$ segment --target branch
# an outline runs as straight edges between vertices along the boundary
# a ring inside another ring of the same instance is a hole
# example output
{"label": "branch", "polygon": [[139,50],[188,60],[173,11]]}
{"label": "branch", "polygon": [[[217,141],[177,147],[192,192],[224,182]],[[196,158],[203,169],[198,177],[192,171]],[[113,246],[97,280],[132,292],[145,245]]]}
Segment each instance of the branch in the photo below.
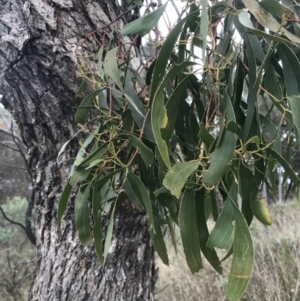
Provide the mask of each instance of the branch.
{"label": "branch", "polygon": [[20,152],[19,149],[14,148],[4,143],[0,142],[0,145],[2,145],[6,147],[15,151]]}
{"label": "branch", "polygon": [[16,222],[7,217],[4,211],[0,205],[0,210],[4,218],[11,223],[19,226],[24,230],[28,238],[32,244],[36,245],[36,238],[34,234],[32,233],[31,228],[29,229],[27,228],[22,224],[18,222]]}

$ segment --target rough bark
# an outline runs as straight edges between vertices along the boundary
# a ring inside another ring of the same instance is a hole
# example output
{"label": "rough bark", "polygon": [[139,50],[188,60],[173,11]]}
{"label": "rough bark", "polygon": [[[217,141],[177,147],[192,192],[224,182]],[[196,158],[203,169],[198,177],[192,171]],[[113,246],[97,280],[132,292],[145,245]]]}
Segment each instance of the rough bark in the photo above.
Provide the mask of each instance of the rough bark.
{"label": "rough bark", "polygon": [[[96,29],[109,23],[120,13],[117,4],[112,0],[106,1],[54,0],[50,1],[32,0],[0,0],[0,94],[4,95],[2,102],[12,113],[20,128],[22,137],[28,149],[28,165],[33,178],[37,213],[36,220],[37,252],[39,258],[36,273],[36,278],[31,289],[29,300],[153,300],[153,293],[156,275],[154,267],[154,255],[147,228],[147,221],[145,216],[127,206],[120,208],[116,213],[115,227],[112,245],[105,267],[101,267],[95,255],[93,247],[84,248],[79,244],[74,227],[73,206],[69,206],[65,215],[61,233],[57,233],[56,215],[57,203],[77,149],[77,141],[71,142],[61,161],[57,162],[57,155],[63,143],[70,139],[76,131],[74,112],[80,100],[75,98],[78,82],[75,75],[76,69],[76,47],[85,36]],[[97,53],[99,45],[94,35],[80,47],[81,55]],[[103,32],[99,31],[97,35],[98,41],[103,41]],[[106,27],[107,37],[111,32],[111,27]],[[116,23],[114,30],[120,28],[120,23]],[[115,39],[121,39],[119,35],[115,33]]]}

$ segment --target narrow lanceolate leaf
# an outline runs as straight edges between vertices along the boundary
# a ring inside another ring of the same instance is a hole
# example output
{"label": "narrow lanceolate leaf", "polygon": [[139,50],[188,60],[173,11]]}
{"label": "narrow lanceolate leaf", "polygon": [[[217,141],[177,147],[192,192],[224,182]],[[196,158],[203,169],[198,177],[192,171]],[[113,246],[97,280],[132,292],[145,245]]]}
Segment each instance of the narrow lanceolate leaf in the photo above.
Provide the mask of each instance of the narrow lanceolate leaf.
{"label": "narrow lanceolate leaf", "polygon": [[90,192],[91,184],[88,184],[87,186],[81,187],[79,191],[75,200],[75,224],[79,234],[79,239],[81,243],[85,246],[86,246],[90,243],[92,239],[92,235],[90,222],[89,219],[91,212],[90,207],[89,209],[88,199],[90,195]]}
{"label": "narrow lanceolate leaf", "polygon": [[253,218],[253,211],[251,205],[251,201],[254,200],[255,202],[259,184],[258,186],[257,184],[254,175],[250,169],[246,167],[244,162],[240,162],[239,171],[239,192],[242,199],[242,212],[249,226]]}
{"label": "narrow lanceolate leaf", "polygon": [[233,249],[233,256],[229,278],[229,281],[226,290],[225,295],[231,301],[239,301],[245,291],[249,281],[252,270],[254,257],[253,250],[253,246],[250,232],[246,221],[237,206],[236,203],[231,200],[228,200],[232,203],[232,207],[234,212],[235,225],[235,229]]}
{"label": "narrow lanceolate leaf", "polygon": [[156,222],[155,221],[154,228],[150,229],[150,232],[151,238],[153,242],[154,247],[164,264],[169,265],[169,261],[166,246],[163,237],[160,225]]}
{"label": "narrow lanceolate leaf", "polygon": [[[216,184],[225,173],[228,169],[228,166],[233,157],[235,148],[235,142],[236,144],[234,133],[231,132],[224,129],[224,133],[220,144],[211,154],[210,161],[210,165],[207,171],[203,174],[202,182],[208,186],[212,186]],[[225,106],[222,111],[222,119],[221,124],[229,121],[236,121],[235,118],[234,112],[231,101],[226,91],[223,89]]]}
{"label": "narrow lanceolate leaf", "polygon": [[122,92],[123,90],[123,85],[120,78],[120,71],[117,62],[117,52],[118,48],[113,48],[107,52],[105,56],[104,63],[103,63],[105,71],[111,79],[118,87]]}
{"label": "narrow lanceolate leaf", "polygon": [[212,248],[229,249],[232,245],[234,237],[234,227],[232,223],[234,219],[234,209],[232,203],[230,199],[236,200],[238,192],[238,186],[234,183],[231,188],[228,196],[226,200],[225,205],[208,239],[207,244],[207,248]]}
{"label": "narrow lanceolate leaf", "polygon": [[186,189],[182,197],[180,206],[179,217],[179,224],[182,241],[183,246],[186,259],[189,267],[192,273],[198,272],[202,267],[202,263],[200,249],[200,245],[198,237],[197,223],[195,209],[195,197],[193,189]]}
{"label": "narrow lanceolate leaf", "polygon": [[169,157],[169,152],[167,144],[167,142],[162,139],[161,133],[161,129],[166,128],[168,123],[166,108],[164,104],[164,96],[163,92],[158,93],[160,94],[156,94],[152,105],[151,112],[151,124],[154,137],[155,140],[157,145],[158,150],[166,166],[170,169],[171,165]]}
{"label": "narrow lanceolate leaf", "polygon": [[291,96],[298,95],[300,94],[300,63],[298,59],[292,50],[287,45],[281,44],[282,45],[278,45],[277,49],[282,62],[284,77],[284,81],[285,83],[287,96]]}
{"label": "narrow lanceolate leaf", "polygon": [[102,197],[101,192],[96,190],[96,185],[94,185],[92,201],[93,221],[94,221],[93,230],[93,234],[95,245],[95,249],[99,260],[102,265],[104,263],[103,252],[103,245],[102,247],[103,241],[102,243],[103,237],[102,227],[101,212],[101,203]]}
{"label": "narrow lanceolate leaf", "polygon": [[292,118],[293,122],[294,125],[297,130],[298,134],[299,137],[300,135],[300,97],[298,96],[289,96],[291,97],[287,97],[291,110],[292,114]]}
{"label": "narrow lanceolate leaf", "polygon": [[134,147],[138,148],[140,154],[144,162],[147,166],[152,164],[154,155],[153,154],[151,150],[140,140],[135,136],[131,134],[127,133],[121,135],[128,138],[129,138]]}
{"label": "narrow lanceolate leaf", "polygon": [[101,88],[91,93],[86,97],[84,99],[78,108],[75,116],[75,120],[77,123],[84,124],[88,113],[91,108],[93,108],[93,102],[96,97],[97,96],[98,96],[100,91],[104,89],[105,88]]}
{"label": "narrow lanceolate leaf", "polygon": [[104,145],[102,145],[93,152],[86,157],[78,166],[80,168],[86,168],[90,167],[91,163],[95,160],[101,159],[106,152],[107,152],[108,148],[105,143]]}
{"label": "narrow lanceolate leaf", "polygon": [[154,226],[154,221],[152,208],[152,204],[147,190],[141,179],[129,171],[127,175],[127,179],[133,191],[137,198],[142,204],[146,211],[147,212],[150,224],[150,228]]}
{"label": "narrow lanceolate leaf", "polygon": [[205,213],[205,208],[204,189],[201,190],[196,192],[195,203],[196,221],[197,219],[198,234],[200,245],[201,250],[203,254],[216,271],[220,274],[222,274],[222,270],[221,263],[215,250],[207,247],[207,241],[209,236],[209,232],[207,227]]}
{"label": "narrow lanceolate leaf", "polygon": [[297,186],[300,186],[300,180],[288,162],[279,154],[273,149],[272,148],[268,148],[267,147],[266,152],[270,155],[275,159],[276,159],[278,163],[282,166],[289,175],[290,177],[294,182]]}
{"label": "narrow lanceolate leaf", "polygon": [[176,24],[176,25],[169,34],[166,39],[161,49],[158,57],[156,61],[153,73],[153,78],[151,86],[149,105],[151,108],[152,106],[152,102],[156,93],[158,89],[158,86],[160,82],[163,77],[169,60],[174,48],[176,42],[178,38],[181,31],[181,29],[183,25],[188,19],[192,17],[193,16],[189,15]]}
{"label": "narrow lanceolate leaf", "polygon": [[296,36],[291,33],[285,28],[270,14],[256,1],[254,0],[242,0],[245,5],[250,11],[254,16],[259,23],[264,27],[267,28],[276,33],[278,32],[282,32],[288,39],[297,44],[299,44],[300,43],[300,39]]}
{"label": "narrow lanceolate leaf", "polygon": [[70,185],[69,181],[68,181],[63,191],[63,192],[59,201],[57,214],[57,218],[58,230],[61,230],[61,223],[62,217],[65,211],[67,204],[67,202],[69,198],[72,188],[71,183]]}
{"label": "narrow lanceolate leaf", "polygon": [[142,36],[143,36],[150,32],[151,28],[152,30],[158,22],[160,18],[164,12],[168,2],[166,2],[166,3],[154,11],[150,13],[143,17],[139,18],[132,22],[124,26],[121,32],[123,36],[131,34],[136,34]]}
{"label": "narrow lanceolate leaf", "polygon": [[174,229],[173,221],[170,215],[168,215],[167,218],[167,222],[171,238],[176,254],[177,252],[177,248],[176,235]]}
{"label": "narrow lanceolate leaf", "polygon": [[259,36],[265,37],[271,40],[282,43],[286,43],[292,45],[296,44],[295,43],[290,41],[287,39],[274,35],[268,34],[263,31],[255,29],[252,23],[247,11],[242,11],[238,15],[240,23],[244,26],[251,32]]}
{"label": "narrow lanceolate leaf", "polygon": [[168,120],[167,126],[166,128],[161,130],[161,133],[162,137],[165,141],[169,141],[173,134],[176,122],[178,112],[178,108],[179,104],[181,101],[185,101],[187,93],[187,81],[188,81],[190,77],[186,76],[178,85],[170,97],[166,105]]}
{"label": "narrow lanceolate leaf", "polygon": [[192,173],[199,167],[200,163],[196,162],[182,162],[174,165],[169,171],[163,181],[163,185],[168,189],[170,190],[171,194],[175,196],[178,200],[180,198],[181,192],[185,184],[185,183]]}
{"label": "narrow lanceolate leaf", "polygon": [[108,226],[104,245],[104,255],[103,253],[104,259],[104,263],[106,259],[109,252],[110,247],[113,233],[114,223],[114,215],[116,206],[116,202],[114,202],[111,213]]}
{"label": "narrow lanceolate leaf", "polygon": [[278,17],[282,18],[282,17],[285,13],[285,17],[290,20],[293,19],[296,21],[298,21],[298,16],[291,10],[287,7],[279,3],[278,1],[274,0],[263,0],[258,3],[267,11]]}

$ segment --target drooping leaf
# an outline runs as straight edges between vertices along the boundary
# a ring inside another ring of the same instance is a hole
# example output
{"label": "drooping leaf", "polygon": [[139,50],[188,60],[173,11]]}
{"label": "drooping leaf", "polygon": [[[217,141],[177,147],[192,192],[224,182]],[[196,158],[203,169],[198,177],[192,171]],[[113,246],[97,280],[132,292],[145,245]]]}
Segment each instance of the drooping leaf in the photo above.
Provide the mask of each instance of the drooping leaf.
{"label": "drooping leaf", "polygon": [[249,281],[252,270],[254,258],[253,247],[251,236],[247,223],[242,214],[233,200],[228,200],[232,203],[232,207],[234,212],[235,227],[234,236],[233,253],[233,257],[230,271],[229,280],[226,290],[225,295],[231,301],[237,301],[241,298],[245,291]]}
{"label": "drooping leaf", "polygon": [[150,228],[154,226],[154,221],[152,208],[152,204],[147,190],[145,186],[138,176],[129,171],[127,175],[127,178],[128,182],[137,198],[141,203],[145,209],[147,213],[149,220],[150,224]]}
{"label": "drooping leaf", "polygon": [[229,200],[231,199],[235,200],[237,196],[238,192],[238,186],[234,183],[231,188],[229,195],[226,200],[225,205],[209,237],[206,245],[208,248],[212,248],[229,249],[232,245],[234,237],[234,227],[232,223],[234,219],[234,209],[231,201]]}
{"label": "drooping leaf", "polygon": [[291,96],[298,95],[300,94],[300,64],[298,59],[294,53],[287,45],[281,44],[279,44],[277,49],[282,62],[284,78],[287,96]]}
{"label": "drooping leaf", "polygon": [[70,185],[69,180],[64,188],[64,189],[58,204],[57,217],[58,230],[60,231],[61,229],[61,223],[62,217],[64,213],[67,206],[67,202],[69,198],[72,188],[71,183]]}
{"label": "drooping leaf", "polygon": [[88,203],[89,201],[88,199],[90,195],[91,185],[92,184],[88,184],[80,188],[80,189],[75,200],[75,224],[79,234],[79,239],[81,243],[85,246],[88,246],[92,239],[92,234],[91,227],[89,219],[91,211]]}
{"label": "drooping leaf", "polygon": [[[292,45],[299,42],[293,42],[293,39],[300,39],[295,36],[289,33],[287,37],[292,41],[290,41],[287,39],[280,37],[276,35],[270,35],[263,31],[255,29],[252,23],[247,11],[243,11],[238,14],[240,23],[244,26],[251,32],[259,36],[265,37],[276,42],[285,43]],[[275,28],[279,29],[280,28],[280,24],[275,20],[276,21],[275,26]],[[263,10],[262,6],[260,10]],[[269,25],[265,27],[269,28]],[[271,18],[275,18],[271,16],[270,14]]]}
{"label": "drooping leaf", "polygon": [[76,122],[82,124],[84,124],[86,120],[88,112],[93,108],[93,102],[94,100],[105,87],[92,92],[86,97],[84,99],[79,106],[76,112],[75,119]]}
{"label": "drooping leaf", "polygon": [[170,190],[171,194],[175,196],[178,200],[180,198],[181,192],[185,184],[185,183],[192,173],[199,167],[200,163],[196,162],[181,162],[176,164],[168,171],[168,173],[166,176],[163,181],[163,185],[168,189]]}
{"label": "drooping leaf", "polygon": [[165,10],[168,3],[167,1],[166,3],[154,11],[148,14],[143,17],[141,17],[130,23],[125,25],[120,33],[124,36],[131,34],[136,34],[142,36],[142,37],[152,30],[158,22]]}
{"label": "drooping leaf", "polygon": [[113,236],[114,220],[114,215],[116,206],[116,202],[115,201],[111,211],[109,222],[107,229],[104,246],[103,258],[104,264],[108,255],[111,244],[112,236]]}
{"label": "drooping leaf", "polygon": [[204,189],[201,190],[196,192],[195,199],[195,207],[197,226],[198,230],[198,234],[200,245],[201,250],[203,254],[216,271],[220,274],[222,274],[222,270],[221,263],[215,250],[207,247],[207,241],[209,236],[209,232],[207,226],[205,214],[204,197]]}
{"label": "drooping leaf", "polygon": [[179,224],[182,241],[183,246],[186,260],[190,269],[192,273],[197,273],[202,267],[202,263],[200,249],[200,245],[198,237],[197,222],[196,218],[195,205],[195,197],[193,189],[186,189],[183,194],[181,201],[179,215]]}
{"label": "drooping leaf", "polygon": [[103,65],[106,73],[111,79],[118,87],[122,92],[123,90],[123,85],[120,78],[120,72],[117,61],[117,52],[118,48],[113,48],[107,52],[105,56]]}
{"label": "drooping leaf", "polygon": [[152,228],[150,229],[150,233],[153,243],[154,247],[158,254],[164,264],[169,265],[169,261],[166,246],[163,237],[160,225],[159,226],[157,222],[154,223],[154,228]]}
{"label": "drooping leaf", "polygon": [[125,133],[121,135],[128,138],[129,138],[132,144],[137,148],[138,148],[140,154],[143,160],[146,165],[151,165],[153,161],[153,156],[154,156],[151,150],[140,140],[135,136],[131,134],[127,133]]}
{"label": "drooping leaf", "polygon": [[[300,136],[300,117],[299,119],[300,113],[300,97],[296,95],[295,96],[291,96],[287,97],[289,104],[291,108],[292,117],[294,126],[295,126],[298,133],[298,136]],[[280,139],[279,137],[278,139]]]}
{"label": "drooping leaf", "polygon": [[[210,161],[210,165],[207,171],[203,174],[202,182],[209,186],[215,185],[228,169],[228,165],[232,159],[234,154],[235,145],[236,143],[234,133],[225,130],[222,138],[221,143],[211,154]],[[236,121],[231,101],[226,91],[223,89],[224,97],[223,99],[224,103],[224,108],[221,108],[222,112],[223,120],[223,124],[225,121]]]}
{"label": "drooping leaf", "polygon": [[[299,44],[300,43],[300,39],[296,36],[289,32],[286,28],[282,27],[280,23],[270,14],[257,2],[254,0],[242,0],[245,5],[255,17],[256,19],[263,27],[267,28],[276,33],[278,32],[282,32],[287,38],[295,44]],[[244,11],[239,14],[240,17],[242,13],[246,13],[248,12]],[[254,33],[258,34],[260,34],[255,31],[255,32],[251,29]],[[267,36],[272,37],[272,34]],[[252,24],[252,28],[254,28],[253,26]],[[277,42],[281,42],[283,41],[279,41]],[[277,38],[275,35],[274,36]]]}
{"label": "drooping leaf", "polygon": [[167,144],[167,142],[162,139],[161,134],[161,129],[167,127],[168,123],[166,108],[164,104],[164,96],[162,92],[158,93],[160,94],[156,94],[153,103],[151,111],[151,122],[153,134],[157,145],[157,148],[163,160],[165,165],[170,169],[171,165],[169,157],[169,152]]}
{"label": "drooping leaf", "polygon": [[103,241],[102,243],[103,237],[102,227],[101,212],[101,202],[102,196],[100,192],[95,189],[95,186],[93,190],[92,203],[93,219],[94,223],[93,228],[93,236],[95,244],[95,249],[99,260],[102,265],[104,263],[103,252]]}

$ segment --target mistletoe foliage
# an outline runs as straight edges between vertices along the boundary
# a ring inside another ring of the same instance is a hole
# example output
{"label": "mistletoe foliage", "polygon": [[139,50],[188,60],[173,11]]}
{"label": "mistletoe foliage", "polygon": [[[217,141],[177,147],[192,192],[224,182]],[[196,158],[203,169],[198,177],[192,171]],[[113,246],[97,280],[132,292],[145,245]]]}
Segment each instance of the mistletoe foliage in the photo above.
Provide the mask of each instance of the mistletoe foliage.
{"label": "mistletoe foliage", "polygon": [[[99,52],[98,74],[93,77],[94,91],[84,99],[77,112],[76,119],[86,136],[76,157],[73,167],[59,203],[58,220],[59,227],[72,188],[81,183],[75,202],[76,225],[81,243],[87,246],[93,239],[100,262],[105,262],[112,236],[115,207],[125,202],[131,202],[133,207],[147,212],[150,232],[154,245],[163,262],[168,264],[168,255],[161,230],[168,226],[176,248],[174,225],[179,227],[187,263],[192,273],[198,272],[202,267],[202,255],[206,258],[216,271],[222,273],[221,261],[233,256],[226,295],[231,301],[240,299],[248,284],[253,264],[253,247],[249,227],[254,217],[268,226],[271,221],[264,199],[259,197],[259,190],[264,183],[276,193],[274,171],[279,165],[283,167],[285,181],[288,177],[299,187],[300,181],[289,164],[289,150],[298,138],[300,129],[300,65],[299,61],[300,29],[299,23],[300,9],[289,0],[285,0],[282,4],[274,0],[264,0],[259,2],[252,0],[235,1],[234,6],[224,2],[209,2],[203,0],[201,5],[196,2],[188,2],[186,14],[174,27],[163,42],[158,55],[149,67],[145,76],[130,67],[130,58],[120,58],[119,48],[109,49],[102,47]],[[164,12],[166,5],[143,17],[123,27],[123,34],[137,34],[144,35],[149,32]],[[101,217],[106,213],[111,217],[105,234],[102,229]],[[87,118],[90,109],[94,110],[92,124],[99,126],[91,132]],[[281,140],[283,127],[288,143],[287,149],[283,155]],[[207,221],[211,214],[216,223],[212,231],[208,232]],[[216,249],[224,249],[229,252],[224,259],[219,259]],[[260,110],[263,99],[268,109]]]}

